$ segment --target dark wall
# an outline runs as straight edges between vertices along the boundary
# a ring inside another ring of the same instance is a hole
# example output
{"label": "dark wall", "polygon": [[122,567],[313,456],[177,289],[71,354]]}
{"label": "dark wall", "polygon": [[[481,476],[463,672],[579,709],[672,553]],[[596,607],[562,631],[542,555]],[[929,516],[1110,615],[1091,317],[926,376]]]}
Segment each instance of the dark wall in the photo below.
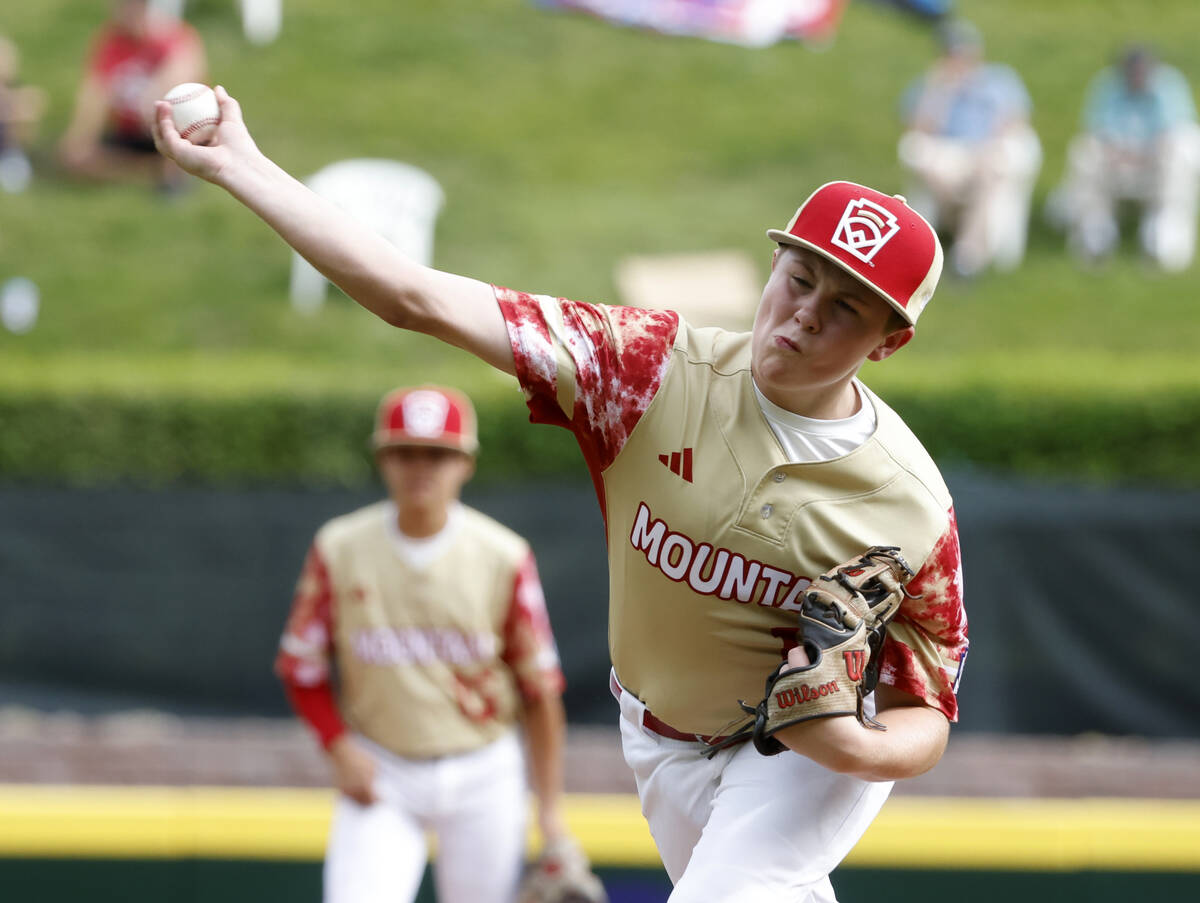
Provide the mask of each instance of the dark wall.
{"label": "dark wall", "polygon": [[[291,589],[312,533],[325,519],[375,499],[374,493],[267,490],[79,490],[0,488],[0,702],[91,711],[133,706],[155,706],[181,712],[282,715],[287,711],[271,671],[275,645],[289,605]],[[1008,483],[962,474],[949,478],[958,509],[972,646],[961,690],[962,730],[1073,734],[1086,731],[1200,737],[1200,690],[1190,674],[1190,659],[1200,647],[1200,592],[1187,567],[1200,550],[1200,493],[1104,490]],[[608,723],[616,712],[607,694],[606,581],[602,525],[589,483],[469,490],[466,501],[526,534],[536,550],[568,679],[567,707],[574,722]]]}

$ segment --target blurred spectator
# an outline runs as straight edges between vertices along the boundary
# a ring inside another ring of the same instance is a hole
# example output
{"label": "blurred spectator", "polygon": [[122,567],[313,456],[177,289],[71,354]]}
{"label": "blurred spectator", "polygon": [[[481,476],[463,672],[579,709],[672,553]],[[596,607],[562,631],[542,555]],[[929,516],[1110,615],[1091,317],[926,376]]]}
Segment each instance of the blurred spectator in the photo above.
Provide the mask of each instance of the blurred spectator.
{"label": "blurred spectator", "polygon": [[1069,246],[1081,259],[1092,263],[1110,254],[1120,238],[1116,210],[1119,201],[1131,201],[1140,206],[1139,240],[1146,254],[1167,271],[1179,271],[1190,265],[1195,251],[1197,206],[1200,195],[1200,133],[1190,87],[1179,71],[1160,61],[1144,46],[1127,46],[1118,62],[1096,74],[1089,87],[1083,115],[1083,131],[1069,146],[1065,181],[1050,197],[1047,210],[1051,220],[1067,230]]}
{"label": "blurred spectator", "polygon": [[949,15],[953,7],[953,0],[874,0],[877,4],[891,6],[903,11],[928,19],[939,19]]}
{"label": "blurred spectator", "polygon": [[179,185],[180,171],[156,153],[150,128],[154,101],[177,83],[206,81],[206,55],[201,37],[190,25],[159,12],[150,0],[113,0],[110,18],[95,36],[70,123],[59,145],[60,161],[68,172],[88,179],[151,181],[166,189]]}
{"label": "blurred spectator", "polygon": [[39,88],[21,85],[18,78],[19,68],[19,57],[17,46],[0,34],[0,190],[12,193],[21,192],[28,185],[33,170],[26,154],[35,134],[37,125],[45,108],[45,93]]}
{"label": "blurred spectator", "polygon": [[960,276],[973,276],[991,265],[1007,270],[1019,265],[1024,253],[1032,191],[1042,160],[1041,145],[1029,122],[1031,102],[1020,77],[1007,65],[983,62],[983,42],[979,31],[964,21],[951,21],[939,28],[943,54],[928,71],[908,88],[901,102],[906,131],[899,142],[898,157],[910,176],[909,202],[940,230],[954,235],[949,263]]}

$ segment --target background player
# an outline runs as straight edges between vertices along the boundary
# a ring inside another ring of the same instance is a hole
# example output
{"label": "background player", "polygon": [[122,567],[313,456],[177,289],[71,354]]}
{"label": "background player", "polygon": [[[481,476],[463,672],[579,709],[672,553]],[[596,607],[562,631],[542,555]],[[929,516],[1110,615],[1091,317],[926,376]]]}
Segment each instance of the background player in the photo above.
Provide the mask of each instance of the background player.
{"label": "background player", "polygon": [[[508,903],[514,894],[523,860],[527,794],[524,763],[514,724],[523,724],[540,827],[548,845],[569,842],[562,814],[563,681],[532,551],[521,536],[458,501],[461,489],[472,474],[477,444],[474,410],[465,395],[446,388],[422,387],[388,393],[379,407],[373,443],[389,499],[332,520],[318,531],[304,565],[275,667],[296,710],[314,730],[328,755],[339,791],[325,864],[325,901],[403,901],[415,898],[427,859],[425,831],[437,833],[436,885],[441,903]],[[338,694],[331,689],[330,665],[336,666]]]}
{"label": "background player", "polygon": [[77,91],[73,113],[59,145],[59,160],[67,173],[90,180],[151,182],[164,189],[178,188],[179,174],[176,168],[154,154],[152,127],[153,103],[175,84],[206,81],[207,57],[202,38],[193,27],[156,10],[150,0],[111,0],[111,16],[93,38],[84,74]]}
{"label": "background player", "polygon": [[[934,464],[897,415],[855,378],[865,360],[882,361],[906,345],[939,277],[943,254],[932,229],[901,200],[852,183],[831,183],[813,194],[785,229],[770,233],[778,244],[751,335],[692,328],[673,313],[598,306],[513,292],[417,265],[308,191],[260,153],[245,129],[238,105],[219,88],[223,119],[215,146],[195,147],[179,140],[165,104],[158,105],[159,147],[186,169],[231,191],[355,300],[393,325],[434,335],[521,379],[534,419],[568,426],[579,440],[605,513],[610,561],[610,643],[626,758],[637,777],[642,806],[674,887],[672,902],[832,900],[828,874],[860,837],[885,800],[892,780],[922,773],[938,761],[957,711],[955,692],[966,643],[957,535],[951,501]],[[824,718],[796,725],[776,735],[799,755],[762,756],[746,743],[703,757],[728,723],[742,720],[737,698],[758,699],[765,675],[783,661],[805,663],[796,643],[796,601],[812,578],[878,544],[899,546],[918,572],[910,585],[920,600],[908,600],[893,622],[872,707],[887,732],[868,730],[851,717]]]}

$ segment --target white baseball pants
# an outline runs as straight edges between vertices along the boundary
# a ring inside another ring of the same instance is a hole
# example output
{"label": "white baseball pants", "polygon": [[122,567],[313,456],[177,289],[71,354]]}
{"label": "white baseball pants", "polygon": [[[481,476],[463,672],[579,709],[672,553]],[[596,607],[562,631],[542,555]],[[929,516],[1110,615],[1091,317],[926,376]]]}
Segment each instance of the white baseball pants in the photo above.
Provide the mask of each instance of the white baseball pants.
{"label": "white baseball pants", "polygon": [[365,807],[340,794],[336,803],[324,867],[324,903],[409,903],[416,898],[428,856],[426,831],[436,835],[437,855],[434,871],[438,903],[511,903],[520,876],[526,840],[527,788],[522,750],[515,732],[477,751],[429,760],[406,760],[364,739],[357,738],[378,762],[375,786],[380,801]]}
{"label": "white baseball pants", "polygon": [[828,875],[854,846],[883,806],[893,783],[872,783],[831,772],[808,759],[788,751],[773,757],[763,757],[750,742],[718,753],[711,761],[701,756],[702,744],[664,738],[642,726],[643,704],[630,692],[620,695],[622,743],[626,762],[634,771],[643,812],[674,888],[668,903],[836,903]]}

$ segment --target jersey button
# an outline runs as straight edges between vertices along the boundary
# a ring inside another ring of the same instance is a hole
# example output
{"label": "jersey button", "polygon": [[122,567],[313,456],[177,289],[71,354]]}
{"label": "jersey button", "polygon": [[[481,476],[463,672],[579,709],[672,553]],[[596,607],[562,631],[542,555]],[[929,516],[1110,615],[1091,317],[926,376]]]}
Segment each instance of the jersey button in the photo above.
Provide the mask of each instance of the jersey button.
{"label": "jersey button", "polygon": [[774,482],[778,483],[782,483],[785,479],[785,475],[782,471],[778,471],[774,473],[772,478]]}
{"label": "jersey button", "polygon": [[761,509],[761,515],[764,520],[770,517],[773,511],[773,506],[769,503],[763,505]]}

